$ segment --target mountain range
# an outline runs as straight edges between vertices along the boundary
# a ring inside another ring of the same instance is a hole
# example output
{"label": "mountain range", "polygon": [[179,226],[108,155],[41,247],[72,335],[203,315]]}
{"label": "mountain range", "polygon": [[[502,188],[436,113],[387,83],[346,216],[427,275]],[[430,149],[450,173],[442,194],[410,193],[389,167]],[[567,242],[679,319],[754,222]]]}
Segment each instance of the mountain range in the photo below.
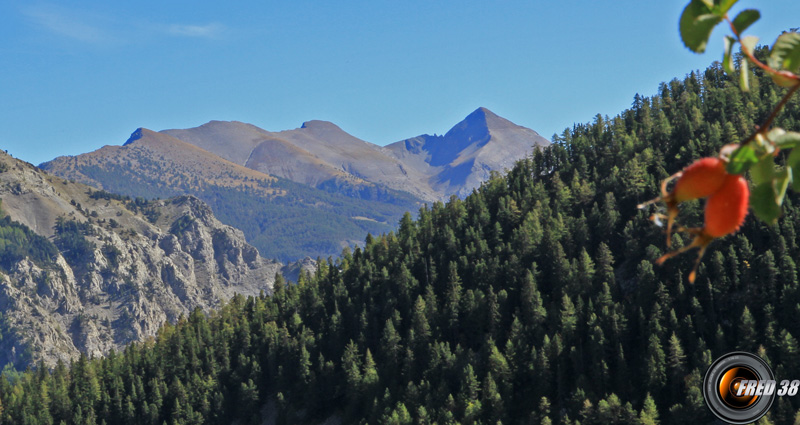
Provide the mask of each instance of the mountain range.
{"label": "mountain range", "polygon": [[544,146],[550,143],[534,131],[517,125],[480,107],[442,136],[421,135],[382,147],[354,137],[332,123],[324,121],[307,121],[298,129],[272,132],[241,122],[213,121],[195,128],[166,130],[157,132],[142,128],[136,130],[123,146],[106,146],[95,151],[75,156],[60,157],[39,166],[46,172],[116,193],[149,199],[191,194],[207,202],[221,221],[242,230],[248,239],[264,256],[290,262],[299,258],[338,255],[344,247],[359,243],[366,233],[384,233],[393,229],[404,212],[417,210],[421,204],[443,200],[452,195],[463,197],[487,179],[492,171],[502,171],[531,152],[534,146]]}

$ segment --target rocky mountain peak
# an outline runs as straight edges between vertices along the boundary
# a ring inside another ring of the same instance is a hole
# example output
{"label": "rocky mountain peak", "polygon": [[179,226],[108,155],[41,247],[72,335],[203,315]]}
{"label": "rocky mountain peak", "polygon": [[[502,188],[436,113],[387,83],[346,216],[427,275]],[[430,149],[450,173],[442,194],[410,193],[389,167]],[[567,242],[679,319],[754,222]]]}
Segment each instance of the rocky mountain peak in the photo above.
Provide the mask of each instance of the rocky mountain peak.
{"label": "rocky mountain peak", "polygon": [[131,144],[138,140],[143,139],[144,135],[148,130],[144,128],[140,127],[141,128],[138,128],[134,131],[123,145],[124,146],[130,145]]}
{"label": "rocky mountain peak", "polygon": [[490,131],[501,128],[516,127],[516,125],[505,119],[497,115],[485,107],[480,107],[471,113],[463,120],[450,129],[445,135],[445,139],[457,139],[463,144],[469,144],[472,142],[478,141],[488,136]]}

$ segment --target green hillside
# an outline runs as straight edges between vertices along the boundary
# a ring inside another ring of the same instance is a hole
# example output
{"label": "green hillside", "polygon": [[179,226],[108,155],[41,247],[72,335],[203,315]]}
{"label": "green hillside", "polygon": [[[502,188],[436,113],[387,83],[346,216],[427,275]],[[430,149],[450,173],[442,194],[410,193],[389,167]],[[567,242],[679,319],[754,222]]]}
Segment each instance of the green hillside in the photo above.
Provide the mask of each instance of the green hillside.
{"label": "green hillside", "polygon": [[[749,218],[739,233],[715,242],[706,254],[695,284],[686,282],[693,258],[680,257],[659,268],[652,263],[664,252],[664,235],[635,204],[656,196],[658,182],[700,156],[713,155],[723,145],[750,131],[779,99],[773,85],[755,80],[752,93],[743,94],[718,66],[661,85],[655,97],[636,96],[631,108],[612,118],[598,116],[590,123],[577,125],[555,138],[553,145],[518,163],[506,177],[495,177],[469,197],[421,210],[416,221],[406,214],[396,233],[366,239],[366,247],[319,266],[318,274],[282,289],[278,282],[273,297],[237,298],[208,318],[197,312],[175,326],[165,326],[154,341],[135,345],[103,359],[80,359],[71,365],[0,379],[2,421],[10,423],[232,423],[259,423],[263,406],[273,406],[280,424],[318,423],[334,414],[348,424],[714,424],[700,390],[703,373],[714,358],[732,350],[750,350],[769,360],[778,377],[800,377],[800,288],[797,270],[800,197],[793,193],[784,205],[785,216],[773,227]],[[798,401],[779,397],[769,416],[773,424],[794,424]],[[799,130],[800,104],[795,97],[777,123],[787,129]],[[689,220],[701,221],[700,203],[684,208]],[[680,247],[687,239],[675,237],[674,243]]]}

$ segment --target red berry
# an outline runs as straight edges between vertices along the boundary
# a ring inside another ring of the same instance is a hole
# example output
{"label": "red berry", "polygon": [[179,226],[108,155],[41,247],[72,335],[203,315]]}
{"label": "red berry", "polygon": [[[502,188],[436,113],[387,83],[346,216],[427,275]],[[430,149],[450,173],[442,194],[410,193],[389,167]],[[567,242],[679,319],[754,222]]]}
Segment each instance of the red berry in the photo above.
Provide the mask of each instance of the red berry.
{"label": "red berry", "polygon": [[695,237],[692,243],[678,250],[666,254],[658,259],[656,263],[661,264],[668,259],[693,248],[699,248],[698,256],[694,267],[687,278],[693,283],[696,277],[696,271],[700,261],[708,245],[715,239],[737,231],[743,223],[748,213],[749,201],[749,188],[746,180],[741,175],[727,175],[724,179],[722,184],[717,191],[710,195],[706,203],[704,213],[704,227],[700,229],[687,229]]}
{"label": "red berry", "polygon": [[709,196],[716,192],[722,185],[727,175],[725,163],[718,158],[712,157],[707,157],[696,161],[684,169],[674,187],[668,196],[669,199],[676,203],[702,198]]}
{"label": "red berry", "polygon": [[749,188],[745,179],[739,175],[728,175],[719,190],[710,196],[705,207],[705,223],[703,231],[708,235],[716,238],[721,237],[734,232],[742,225],[748,212],[749,200]]}
{"label": "red berry", "polygon": [[[709,196],[718,190],[722,185],[727,175],[725,162],[716,157],[708,157],[697,160],[680,172],[662,182],[662,199],[667,207],[667,246],[671,246],[671,234],[674,221],[678,214],[678,204],[685,201],[697,199]],[[678,179],[671,192],[666,193],[666,185],[674,178]]]}

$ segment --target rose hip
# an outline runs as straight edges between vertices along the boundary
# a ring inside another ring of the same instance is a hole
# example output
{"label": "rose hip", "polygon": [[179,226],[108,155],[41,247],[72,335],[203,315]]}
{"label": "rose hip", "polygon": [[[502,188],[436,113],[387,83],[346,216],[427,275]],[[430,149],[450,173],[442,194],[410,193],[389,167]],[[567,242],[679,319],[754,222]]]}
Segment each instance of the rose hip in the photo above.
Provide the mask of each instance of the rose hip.
{"label": "rose hip", "polygon": [[748,213],[749,197],[749,189],[746,181],[741,175],[728,175],[719,190],[710,196],[706,204],[705,211],[705,219],[704,230],[707,234],[716,238],[721,237],[734,232],[742,225]]}
{"label": "rose hip", "polygon": [[700,229],[688,229],[687,232],[696,235],[692,243],[681,249],[665,254],[657,260],[657,264],[661,264],[668,259],[694,248],[699,248],[698,256],[694,266],[689,275],[689,281],[693,283],[696,277],[696,271],[707,247],[713,240],[737,231],[743,223],[748,213],[750,191],[746,180],[741,175],[727,175],[719,189],[710,195],[705,206],[704,215],[704,227]]}
{"label": "rose hip", "polygon": [[[682,202],[707,197],[719,190],[727,175],[725,162],[716,157],[709,157],[698,159],[680,172],[663,181],[661,189],[662,197],[639,206],[641,207],[663,199],[667,207],[667,246],[671,246],[671,236],[673,224],[678,214],[678,204]],[[666,186],[672,179],[678,179],[670,192],[666,192]]]}
{"label": "rose hip", "polygon": [[719,190],[728,175],[725,169],[725,163],[718,158],[708,157],[696,161],[684,169],[672,190],[665,198],[666,203],[674,202],[675,204],[686,201],[703,198],[711,195]]}

